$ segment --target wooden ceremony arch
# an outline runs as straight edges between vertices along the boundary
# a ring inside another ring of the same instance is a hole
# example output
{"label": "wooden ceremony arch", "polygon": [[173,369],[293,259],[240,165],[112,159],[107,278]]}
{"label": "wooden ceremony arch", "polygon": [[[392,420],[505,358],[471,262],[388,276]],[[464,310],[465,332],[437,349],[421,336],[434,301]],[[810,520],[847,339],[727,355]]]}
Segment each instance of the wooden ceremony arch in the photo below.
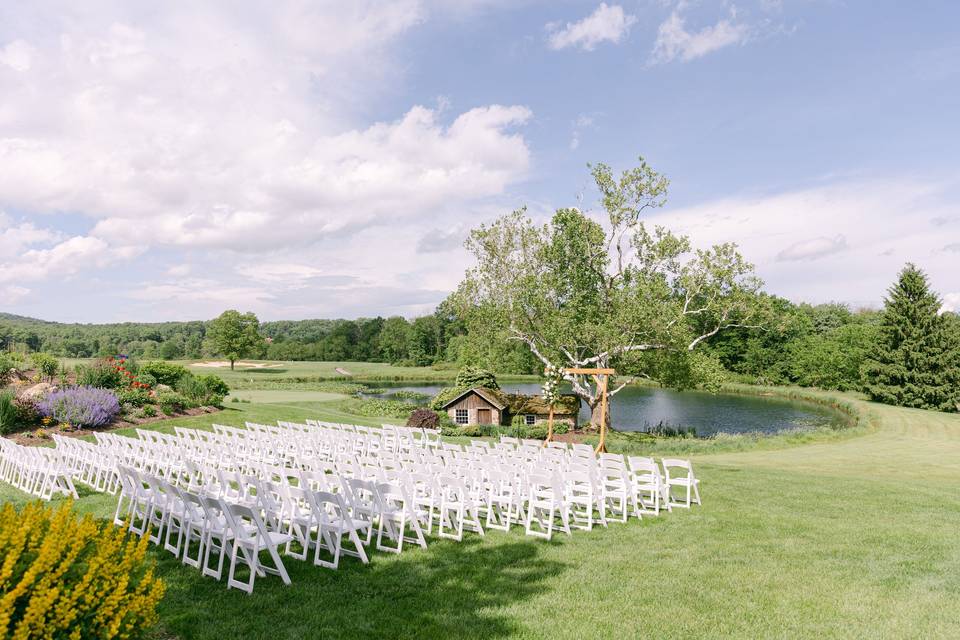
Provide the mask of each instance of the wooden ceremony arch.
{"label": "wooden ceremony arch", "polygon": [[[608,398],[607,396],[609,376],[616,374],[615,370],[610,368],[561,368],[560,371],[565,374],[571,374],[592,375],[597,381],[600,386],[601,398],[601,408],[600,439],[595,452],[602,453],[606,452],[605,441],[607,429],[607,408]],[[549,410],[548,433],[544,445],[553,440],[553,424],[554,418],[553,405],[551,405]]]}

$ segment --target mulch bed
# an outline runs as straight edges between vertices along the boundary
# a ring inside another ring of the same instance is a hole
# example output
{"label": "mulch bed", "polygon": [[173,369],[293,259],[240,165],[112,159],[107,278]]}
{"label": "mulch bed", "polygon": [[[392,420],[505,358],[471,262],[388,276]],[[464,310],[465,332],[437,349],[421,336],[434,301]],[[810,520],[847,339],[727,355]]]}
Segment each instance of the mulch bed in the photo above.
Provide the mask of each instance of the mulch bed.
{"label": "mulch bed", "polygon": [[[106,427],[98,429],[75,429],[67,431],[62,431],[55,427],[46,428],[40,427],[48,436],[54,434],[66,437],[81,437],[91,435],[98,432],[106,432],[149,424],[177,418],[188,417],[218,412],[222,410],[212,406],[189,409],[183,412],[169,416],[162,414],[148,418],[126,418],[118,420]],[[28,446],[39,446],[49,442],[50,438],[38,438],[33,435],[37,429],[20,432],[6,436],[18,444]]]}

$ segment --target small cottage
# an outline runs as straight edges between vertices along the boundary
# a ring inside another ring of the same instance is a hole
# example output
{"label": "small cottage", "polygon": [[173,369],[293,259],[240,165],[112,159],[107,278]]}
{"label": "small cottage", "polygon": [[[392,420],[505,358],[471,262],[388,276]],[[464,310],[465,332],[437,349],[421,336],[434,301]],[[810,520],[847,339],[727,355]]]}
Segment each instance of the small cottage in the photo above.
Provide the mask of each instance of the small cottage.
{"label": "small cottage", "polygon": [[[541,396],[505,393],[501,391],[478,387],[467,390],[452,399],[442,406],[454,422],[461,425],[509,425],[514,416],[522,416],[527,426],[548,420],[550,408]],[[566,422],[572,426],[576,424],[580,408],[580,399],[572,394],[562,394],[554,407],[554,422]]]}

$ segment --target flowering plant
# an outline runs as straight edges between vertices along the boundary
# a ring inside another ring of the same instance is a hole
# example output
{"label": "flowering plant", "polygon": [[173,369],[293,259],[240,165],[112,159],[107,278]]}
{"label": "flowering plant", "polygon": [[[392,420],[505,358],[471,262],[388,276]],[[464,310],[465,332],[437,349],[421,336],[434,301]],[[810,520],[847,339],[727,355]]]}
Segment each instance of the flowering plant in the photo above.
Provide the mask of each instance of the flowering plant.
{"label": "flowering plant", "polygon": [[562,379],[562,373],[555,367],[548,365],[545,371],[546,379],[542,386],[542,395],[546,403],[550,406],[554,406],[559,399],[559,384]]}
{"label": "flowering plant", "polygon": [[79,386],[64,389],[51,393],[38,403],[37,407],[41,414],[58,422],[84,427],[99,427],[110,423],[119,414],[120,406],[116,395],[109,390],[86,386]]}

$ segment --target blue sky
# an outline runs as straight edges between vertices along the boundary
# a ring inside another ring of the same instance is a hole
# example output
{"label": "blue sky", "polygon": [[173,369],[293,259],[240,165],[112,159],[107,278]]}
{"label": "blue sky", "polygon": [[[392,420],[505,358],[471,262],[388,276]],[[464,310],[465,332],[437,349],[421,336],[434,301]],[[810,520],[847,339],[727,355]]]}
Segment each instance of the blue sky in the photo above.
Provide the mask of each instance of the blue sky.
{"label": "blue sky", "polygon": [[586,162],[603,161],[621,169],[641,155],[672,179],[669,204],[651,220],[688,234],[697,245],[736,240],[773,292],[800,301],[877,305],[903,262],[913,261],[926,269],[948,308],[960,309],[960,43],[956,29],[960,8],[953,2],[742,1],[532,2],[402,0],[390,3],[238,3],[200,7],[122,2],[5,4],[0,13],[0,310],[64,321],[208,319],[228,307],[254,311],[266,319],[426,313],[454,287],[470,261],[460,245],[468,229],[523,204],[538,218],[583,196],[591,204]]}

